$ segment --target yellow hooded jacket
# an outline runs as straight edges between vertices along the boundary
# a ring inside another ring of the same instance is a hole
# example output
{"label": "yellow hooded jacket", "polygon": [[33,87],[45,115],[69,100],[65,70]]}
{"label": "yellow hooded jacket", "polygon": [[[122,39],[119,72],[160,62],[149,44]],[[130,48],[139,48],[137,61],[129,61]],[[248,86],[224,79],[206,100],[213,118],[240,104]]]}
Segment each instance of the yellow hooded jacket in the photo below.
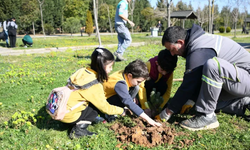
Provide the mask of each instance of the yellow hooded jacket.
{"label": "yellow hooded jacket", "polygon": [[101,83],[93,84],[91,84],[96,78],[97,73],[93,70],[89,68],[82,68],[78,70],[72,75],[71,75],[70,79],[73,84],[77,86],[83,86],[83,85],[87,88],[83,89],[80,89],[72,92],[69,98],[67,105],[67,109],[69,109],[74,106],[78,103],[84,101],[85,101],[85,103],[79,107],[70,112],[66,114],[62,121],[63,122],[67,123],[71,123],[77,120],[80,116],[82,111],[86,109],[90,102],[91,103],[98,109],[102,112],[111,115],[118,114],[122,114],[124,110],[122,108],[115,106],[109,104],[106,100],[104,93],[103,87]]}

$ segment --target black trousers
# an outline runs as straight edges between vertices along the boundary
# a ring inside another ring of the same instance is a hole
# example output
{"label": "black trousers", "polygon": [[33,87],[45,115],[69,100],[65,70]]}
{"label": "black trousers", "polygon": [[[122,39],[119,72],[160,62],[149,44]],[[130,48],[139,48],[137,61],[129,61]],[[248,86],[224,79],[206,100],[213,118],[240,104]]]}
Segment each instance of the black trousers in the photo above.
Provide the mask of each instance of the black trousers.
{"label": "black trousers", "polygon": [[[106,100],[110,103],[109,104],[121,107],[125,107],[125,106],[122,102],[119,96],[117,94],[113,96],[112,96]],[[136,87],[130,87],[129,89],[129,93],[132,99],[134,99],[136,96],[139,90],[139,86],[134,86]]]}
{"label": "black trousers", "polygon": [[10,47],[16,47],[16,35],[9,35],[10,43]]}
{"label": "black trousers", "polygon": [[77,122],[82,121],[88,121],[93,122],[98,115],[98,112],[95,110],[90,106],[89,106],[87,107],[86,108],[86,109],[82,111],[81,116],[74,122],[70,123],[71,125],[75,125]]}
{"label": "black trousers", "polygon": [[31,45],[34,43],[30,43],[22,39],[22,41],[25,47],[26,44]]}

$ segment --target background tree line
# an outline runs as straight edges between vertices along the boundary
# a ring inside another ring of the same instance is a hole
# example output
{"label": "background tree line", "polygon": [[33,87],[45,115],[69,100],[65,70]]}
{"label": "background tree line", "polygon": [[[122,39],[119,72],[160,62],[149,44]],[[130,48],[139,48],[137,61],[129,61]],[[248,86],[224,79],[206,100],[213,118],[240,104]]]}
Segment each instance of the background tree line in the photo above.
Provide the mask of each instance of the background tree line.
{"label": "background tree line", "polygon": [[[71,33],[80,32],[81,28],[86,26],[89,20],[94,20],[92,19],[87,19],[87,13],[89,10],[91,14],[90,17],[94,18],[93,7],[93,0],[6,0],[0,0],[0,21],[3,21],[12,17],[15,17],[19,28],[18,29],[19,34],[22,34],[26,31],[30,31],[34,33],[46,34],[57,33]],[[194,23],[201,25],[206,30],[208,30],[208,25],[210,20],[208,14],[210,6],[210,0],[208,0],[209,3],[202,8],[198,7],[195,11],[191,2],[188,5],[180,0],[175,6],[171,0],[157,0],[157,8],[153,8],[150,4],[149,0],[132,0],[129,5],[129,17],[135,24],[134,28],[130,27],[131,31],[140,32],[150,31],[150,27],[154,27],[159,20],[162,22],[164,31],[168,26],[168,5],[170,12],[182,10],[193,10],[199,19],[185,21],[185,28],[189,28]],[[229,0],[231,5],[224,6],[220,12],[218,5],[213,5],[213,22],[216,30],[221,26],[234,28],[234,27],[238,28],[242,26],[246,17],[250,17],[247,10],[240,11],[240,8],[244,8],[244,6],[249,5],[249,1],[241,0]],[[97,14],[97,18],[100,32],[114,32],[114,19],[117,5],[120,0],[96,0]],[[178,25],[182,26],[181,20],[177,19],[171,19],[171,25]],[[92,22],[93,26],[94,22]]]}

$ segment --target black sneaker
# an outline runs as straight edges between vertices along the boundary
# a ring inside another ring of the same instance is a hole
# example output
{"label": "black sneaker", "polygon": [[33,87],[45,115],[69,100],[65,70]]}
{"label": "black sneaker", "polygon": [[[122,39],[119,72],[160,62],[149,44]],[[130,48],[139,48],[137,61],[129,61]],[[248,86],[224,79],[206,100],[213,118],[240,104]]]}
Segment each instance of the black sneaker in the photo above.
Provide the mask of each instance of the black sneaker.
{"label": "black sneaker", "polygon": [[250,115],[245,115],[246,110],[250,111],[250,104],[246,105],[245,105],[243,109],[244,109],[244,117],[246,121],[250,121]]}
{"label": "black sneaker", "polygon": [[117,115],[109,115],[105,114],[105,117],[108,122],[112,122],[116,120],[117,119]]}
{"label": "black sneaker", "polygon": [[215,115],[211,118],[207,117],[204,115],[198,115],[194,117],[183,121],[180,124],[180,126],[184,128],[188,129],[192,131],[203,130],[211,129],[219,127],[219,122],[217,121],[217,117]]}
{"label": "black sneaker", "polygon": [[126,59],[120,54],[116,52],[114,52],[114,54],[116,57],[116,61],[125,61]]}
{"label": "black sneaker", "polygon": [[87,130],[88,124],[77,124],[79,125],[75,125],[72,129],[69,135],[69,136],[71,139],[78,138],[85,136],[91,136],[96,134],[96,133],[91,132]]}

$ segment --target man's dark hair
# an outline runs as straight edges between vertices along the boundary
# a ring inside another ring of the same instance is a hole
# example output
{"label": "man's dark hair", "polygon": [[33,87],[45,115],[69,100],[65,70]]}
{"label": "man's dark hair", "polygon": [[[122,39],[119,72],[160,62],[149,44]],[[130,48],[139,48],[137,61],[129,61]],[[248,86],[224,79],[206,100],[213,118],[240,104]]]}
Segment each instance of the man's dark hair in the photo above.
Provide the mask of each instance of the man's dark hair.
{"label": "man's dark hair", "polygon": [[162,50],[159,52],[157,61],[159,66],[165,71],[170,72],[174,71],[175,67],[176,67],[178,58],[177,57],[176,55],[172,56],[170,52],[170,50],[169,52],[166,48],[165,50]]}
{"label": "man's dark hair", "polygon": [[105,70],[105,66],[113,62],[114,62],[115,59],[113,55],[110,51],[105,48],[96,48],[92,54],[91,57],[91,63],[90,65],[91,69],[92,69],[97,72],[97,80],[102,83],[103,82],[108,80],[108,76]]}
{"label": "man's dark hair", "polygon": [[129,63],[125,68],[124,73],[126,74],[131,73],[133,77],[134,78],[138,78],[143,77],[141,78],[147,79],[149,77],[149,73],[146,65],[142,60],[137,59],[134,61]]}
{"label": "man's dark hair", "polygon": [[179,26],[174,26],[167,28],[164,32],[164,34],[162,38],[162,43],[163,47],[166,42],[175,43],[180,39],[185,40],[187,32],[186,31],[186,30]]}

